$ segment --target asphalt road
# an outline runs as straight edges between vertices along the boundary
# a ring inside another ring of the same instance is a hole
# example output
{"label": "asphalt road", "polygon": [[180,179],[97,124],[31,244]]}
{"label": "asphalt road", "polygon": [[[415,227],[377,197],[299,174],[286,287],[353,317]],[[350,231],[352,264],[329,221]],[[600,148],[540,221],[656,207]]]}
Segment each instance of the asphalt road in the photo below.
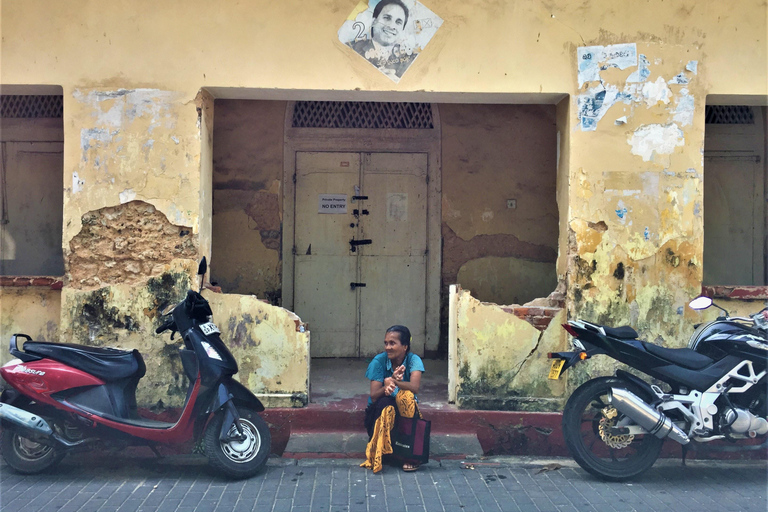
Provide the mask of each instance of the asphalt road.
{"label": "asphalt road", "polygon": [[690,461],[684,468],[678,460],[661,460],[644,475],[629,483],[607,483],[594,479],[568,459],[543,459],[503,457],[464,462],[457,460],[432,461],[413,474],[389,466],[376,475],[357,466],[360,461],[324,459],[271,459],[264,472],[249,480],[232,482],[213,474],[199,457],[173,457],[162,459],[95,454],[67,458],[53,473],[22,477],[0,462],[0,508],[3,512],[32,511],[65,512],[208,511],[374,511],[379,512],[454,511],[459,512],[488,511],[621,511],[720,511],[765,512],[768,508],[768,467],[765,461],[745,462]]}

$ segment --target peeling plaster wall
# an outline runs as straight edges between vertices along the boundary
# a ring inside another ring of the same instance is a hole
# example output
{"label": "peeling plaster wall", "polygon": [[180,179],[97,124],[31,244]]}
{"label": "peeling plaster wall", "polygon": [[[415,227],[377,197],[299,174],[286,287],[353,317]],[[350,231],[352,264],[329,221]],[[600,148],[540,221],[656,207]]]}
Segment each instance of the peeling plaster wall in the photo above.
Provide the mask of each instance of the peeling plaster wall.
{"label": "peeling plaster wall", "polygon": [[[471,289],[480,300],[506,304],[527,302],[534,298],[548,295],[557,285],[555,263],[557,254],[558,214],[556,199],[556,108],[550,105],[464,105],[440,104],[442,136],[442,176],[443,258],[442,278],[444,286],[456,283]],[[508,207],[507,200],[515,200],[515,208]]]}
{"label": "peeling plaster wall", "polygon": [[482,302],[474,298],[468,290],[459,290],[457,296],[457,355],[455,363],[458,371],[458,383],[457,402],[460,407],[472,409],[517,410],[561,410],[565,391],[565,379],[555,381],[546,379],[550,364],[547,353],[566,349],[560,325],[566,318],[565,310],[561,310],[544,331],[540,331],[527,322],[496,305]]}
{"label": "peeling plaster wall", "polygon": [[18,333],[23,333],[31,336],[33,340],[42,341],[58,341],[59,327],[59,319],[61,304],[61,291],[40,287],[14,287],[0,286],[0,340],[2,344],[0,352],[0,365],[14,358],[8,351],[8,345],[11,335]]}
{"label": "peeling plaster wall", "polygon": [[212,280],[227,293],[252,294],[276,304],[280,303],[282,282],[280,257],[282,238],[282,223],[281,185],[283,172],[283,130],[286,108],[286,102],[254,101],[217,101],[216,106],[213,151],[213,237]]}
{"label": "peeling plaster wall", "polygon": [[196,235],[200,229],[201,132],[194,97],[186,98],[182,93],[152,88],[110,88],[81,86],[64,95],[64,108],[68,120],[65,124],[64,221],[63,241],[65,253],[70,241],[81,230],[81,218],[88,212],[137,200],[150,202],[174,224],[190,226]]}
{"label": "peeling plaster wall", "polygon": [[[627,45],[595,45],[579,50],[579,56],[588,51],[599,61],[597,75],[587,77],[576,102],[575,128],[572,135],[571,172],[571,213],[569,217],[568,274],[570,313],[584,319],[612,325],[633,325],[644,339],[673,347],[686,345],[691,326],[685,314],[685,303],[699,293],[702,276],[703,228],[701,205],[703,189],[702,173],[704,94],[707,73],[696,63],[704,56],[693,46],[666,45],[656,42],[640,42]],[[591,375],[612,371],[616,364],[608,358],[595,358],[571,372],[569,377],[575,385]],[[593,115],[598,104],[585,107],[585,98],[595,98],[595,90],[606,90],[598,117]],[[634,53],[638,59],[624,66],[612,61],[610,55]]]}

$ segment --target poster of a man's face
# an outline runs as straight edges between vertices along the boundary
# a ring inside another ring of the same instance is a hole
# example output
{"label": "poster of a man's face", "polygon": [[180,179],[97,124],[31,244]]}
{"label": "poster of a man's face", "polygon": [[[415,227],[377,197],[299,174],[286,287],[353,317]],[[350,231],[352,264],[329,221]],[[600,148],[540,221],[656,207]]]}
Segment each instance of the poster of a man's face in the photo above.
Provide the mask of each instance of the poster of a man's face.
{"label": "poster of a man's face", "polygon": [[443,20],[422,4],[414,0],[361,0],[337,33],[340,41],[351,48],[397,83],[442,24]]}

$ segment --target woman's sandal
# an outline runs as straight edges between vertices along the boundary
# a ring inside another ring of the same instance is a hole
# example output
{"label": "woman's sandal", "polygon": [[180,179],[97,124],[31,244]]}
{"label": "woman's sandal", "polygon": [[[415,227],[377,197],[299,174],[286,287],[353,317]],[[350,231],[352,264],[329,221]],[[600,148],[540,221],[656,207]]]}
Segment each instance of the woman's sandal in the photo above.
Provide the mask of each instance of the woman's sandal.
{"label": "woman's sandal", "polygon": [[404,466],[402,467],[403,471],[408,472],[413,472],[418,470],[420,466],[419,464],[413,464],[407,463],[402,465]]}

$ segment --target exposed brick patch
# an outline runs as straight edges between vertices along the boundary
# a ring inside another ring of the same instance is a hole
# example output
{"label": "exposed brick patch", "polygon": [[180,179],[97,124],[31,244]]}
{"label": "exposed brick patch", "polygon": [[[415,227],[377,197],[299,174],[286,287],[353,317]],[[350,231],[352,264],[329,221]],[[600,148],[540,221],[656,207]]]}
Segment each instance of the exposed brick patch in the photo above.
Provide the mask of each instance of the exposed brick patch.
{"label": "exposed brick patch", "polygon": [[190,227],[174,225],[152,205],[141,201],[133,201],[128,203],[89,212],[82,216],[82,229],[70,242],[70,251],[67,268],[70,274],[70,285],[74,288],[84,288],[114,284],[131,284],[163,272],[165,265],[176,259],[197,259],[196,237]]}
{"label": "exposed brick patch", "polygon": [[47,287],[53,290],[60,290],[63,286],[63,280],[59,277],[37,276],[0,276],[0,287]]}
{"label": "exposed brick patch", "polygon": [[539,307],[517,306],[502,306],[503,310],[516,316],[528,322],[536,328],[541,331],[545,330],[549,325],[554,317],[563,309],[559,307]]}
{"label": "exposed brick patch", "polygon": [[712,298],[726,298],[740,300],[751,300],[768,299],[768,286],[702,286],[702,294]]}

